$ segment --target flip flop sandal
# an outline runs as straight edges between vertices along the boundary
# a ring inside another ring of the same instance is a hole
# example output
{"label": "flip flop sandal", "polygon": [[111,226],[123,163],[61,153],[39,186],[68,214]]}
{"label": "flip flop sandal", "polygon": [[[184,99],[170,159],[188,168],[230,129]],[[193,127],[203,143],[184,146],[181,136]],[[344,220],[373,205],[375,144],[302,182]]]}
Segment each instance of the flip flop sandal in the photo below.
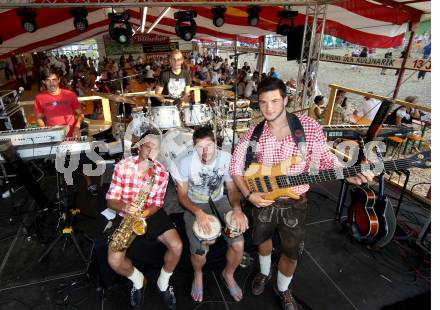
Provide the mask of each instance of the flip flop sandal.
{"label": "flip flop sandal", "polygon": [[[191,292],[191,296],[194,302],[202,302],[203,300],[203,287],[200,288],[196,287],[194,282],[192,283]],[[200,300],[199,300],[193,297],[195,296],[197,297],[201,297]]]}
{"label": "flip flop sandal", "polygon": [[241,301],[243,298],[243,294],[241,289],[239,286],[233,287],[229,287],[223,275],[221,275],[221,279],[222,278],[224,284],[229,291],[230,294],[233,300],[237,302]]}

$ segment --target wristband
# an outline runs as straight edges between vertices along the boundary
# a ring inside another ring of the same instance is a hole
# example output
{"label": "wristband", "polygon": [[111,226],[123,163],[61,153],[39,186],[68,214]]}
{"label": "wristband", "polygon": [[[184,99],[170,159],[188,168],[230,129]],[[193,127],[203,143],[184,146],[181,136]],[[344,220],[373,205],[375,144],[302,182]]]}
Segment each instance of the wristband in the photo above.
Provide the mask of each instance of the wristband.
{"label": "wristband", "polygon": [[245,197],[246,200],[248,200],[250,196],[252,193],[253,192],[249,192]]}

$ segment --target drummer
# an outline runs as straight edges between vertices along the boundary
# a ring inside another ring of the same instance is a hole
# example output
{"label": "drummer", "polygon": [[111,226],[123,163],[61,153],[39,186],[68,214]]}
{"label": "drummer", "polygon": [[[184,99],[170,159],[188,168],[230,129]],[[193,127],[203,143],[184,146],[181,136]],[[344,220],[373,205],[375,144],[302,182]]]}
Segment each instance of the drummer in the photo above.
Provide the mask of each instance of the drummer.
{"label": "drummer", "polygon": [[171,97],[173,100],[180,99],[180,101],[185,103],[189,102],[190,89],[191,83],[191,78],[190,73],[186,70],[182,68],[184,61],[184,57],[181,51],[177,50],[173,50],[169,57],[170,69],[165,70],[161,72],[158,83],[155,90],[157,95],[162,95],[158,98],[163,104],[165,101],[165,96]]}
{"label": "drummer", "polygon": [[[231,223],[242,233],[248,228],[245,216],[241,209],[239,192],[228,172],[231,155],[221,150],[217,150],[213,131],[207,127],[201,127],[196,129],[193,135],[194,152],[186,156],[177,163],[178,171],[171,172],[177,183],[177,193],[179,202],[186,210],[184,216],[186,231],[190,243],[191,261],[194,271],[194,278],[190,294],[195,302],[203,302],[203,278],[202,269],[206,262],[206,257],[209,247],[206,243],[199,240],[193,232],[193,226],[198,225],[199,230],[207,235],[214,233],[212,222],[208,215],[213,213],[208,202],[210,196],[216,207],[219,215],[223,218],[228,211],[232,210]],[[244,295],[234,278],[234,273],[242,259],[244,248],[244,242],[243,235],[233,238],[224,237],[228,244],[228,249],[226,253],[226,265],[222,273],[222,277],[228,288],[231,296],[236,301],[240,301]],[[228,198],[224,196],[224,184],[226,184]]]}

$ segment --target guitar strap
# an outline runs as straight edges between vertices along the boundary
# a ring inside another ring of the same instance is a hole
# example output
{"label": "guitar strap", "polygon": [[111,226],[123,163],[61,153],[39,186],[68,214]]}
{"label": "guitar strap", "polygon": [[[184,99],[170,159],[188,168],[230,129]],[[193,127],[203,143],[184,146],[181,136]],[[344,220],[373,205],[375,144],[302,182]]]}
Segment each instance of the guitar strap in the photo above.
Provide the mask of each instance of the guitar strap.
{"label": "guitar strap", "polygon": [[[294,114],[286,112],[289,127],[295,143],[304,159],[306,157],[306,153],[305,136],[304,129],[298,117]],[[254,128],[254,129],[248,145],[246,154],[245,159],[245,167],[244,171],[246,171],[254,160],[257,144],[262,133],[264,127],[265,119]]]}

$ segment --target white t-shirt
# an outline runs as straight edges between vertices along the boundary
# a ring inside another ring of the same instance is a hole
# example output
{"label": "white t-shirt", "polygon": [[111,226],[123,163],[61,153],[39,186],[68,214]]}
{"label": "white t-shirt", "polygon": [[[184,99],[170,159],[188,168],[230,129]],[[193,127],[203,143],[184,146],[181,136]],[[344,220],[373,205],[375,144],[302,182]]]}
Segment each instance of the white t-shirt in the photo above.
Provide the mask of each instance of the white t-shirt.
{"label": "white t-shirt", "polygon": [[229,173],[229,166],[232,155],[221,150],[217,149],[216,158],[211,165],[206,165],[201,162],[199,155],[195,151],[181,159],[179,163],[177,164],[178,168],[176,171],[170,171],[174,179],[179,182],[188,182],[188,196],[190,200],[196,203],[207,203],[209,199],[209,194],[211,191],[211,197],[213,201],[217,201],[223,197],[224,186],[224,182],[233,181]]}
{"label": "white t-shirt", "polygon": [[244,95],[247,98],[251,97],[253,93],[253,91],[256,91],[256,85],[254,80],[252,79],[248,81],[245,88]]}
{"label": "white t-shirt", "polygon": [[371,120],[373,120],[375,116],[381,105],[381,101],[373,98],[371,98],[367,100],[366,101],[362,106],[362,117]]}

